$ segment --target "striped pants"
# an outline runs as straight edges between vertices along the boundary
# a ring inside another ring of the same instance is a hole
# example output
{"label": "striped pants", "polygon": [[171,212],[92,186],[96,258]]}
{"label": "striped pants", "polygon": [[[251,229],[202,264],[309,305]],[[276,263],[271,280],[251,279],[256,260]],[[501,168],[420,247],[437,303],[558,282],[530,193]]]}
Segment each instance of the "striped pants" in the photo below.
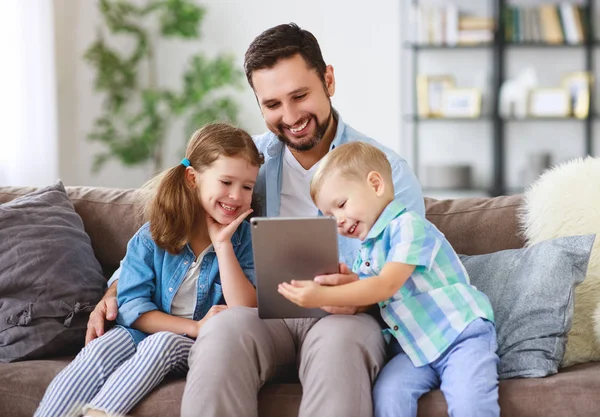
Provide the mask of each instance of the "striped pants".
{"label": "striped pants", "polygon": [[34,417],[72,417],[79,416],[91,409],[99,410],[111,415],[122,415],[128,412],[146,395],[161,382],[168,373],[173,372],[184,375],[187,371],[189,352],[194,341],[184,336],[168,332],[161,332],[150,335],[136,346],[125,327],[116,326],[101,337],[94,340],[84,347],[72,362],[55,377],[49,386],[36,412]]}

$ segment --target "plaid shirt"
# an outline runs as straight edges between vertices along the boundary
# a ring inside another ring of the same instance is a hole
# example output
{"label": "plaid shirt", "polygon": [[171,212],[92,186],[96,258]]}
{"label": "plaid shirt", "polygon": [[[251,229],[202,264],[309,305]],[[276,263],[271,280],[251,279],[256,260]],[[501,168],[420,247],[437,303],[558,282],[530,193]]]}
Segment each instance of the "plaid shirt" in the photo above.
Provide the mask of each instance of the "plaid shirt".
{"label": "plaid shirt", "polygon": [[379,303],[381,316],[390,328],[383,331],[392,334],[398,341],[415,366],[427,365],[439,358],[465,328],[478,317],[493,321],[493,311],[487,296],[470,284],[468,275],[458,256],[444,236],[435,226],[415,212],[409,211],[396,200],[387,206],[363,242],[353,270],[361,279],[379,275],[386,262],[398,262],[416,266],[413,273],[399,291],[389,299]]}

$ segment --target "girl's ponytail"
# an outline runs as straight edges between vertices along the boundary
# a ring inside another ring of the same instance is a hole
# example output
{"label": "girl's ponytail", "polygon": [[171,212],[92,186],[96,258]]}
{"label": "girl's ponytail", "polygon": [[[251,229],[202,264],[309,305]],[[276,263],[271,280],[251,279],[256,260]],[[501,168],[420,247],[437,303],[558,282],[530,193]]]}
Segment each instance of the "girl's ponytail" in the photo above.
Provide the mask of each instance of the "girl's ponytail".
{"label": "girl's ponytail", "polygon": [[150,229],[153,239],[157,245],[174,254],[179,253],[187,242],[195,227],[199,227],[203,212],[196,190],[186,183],[185,174],[186,168],[183,164],[171,168],[161,175],[160,182],[149,207],[148,218],[150,222]]}

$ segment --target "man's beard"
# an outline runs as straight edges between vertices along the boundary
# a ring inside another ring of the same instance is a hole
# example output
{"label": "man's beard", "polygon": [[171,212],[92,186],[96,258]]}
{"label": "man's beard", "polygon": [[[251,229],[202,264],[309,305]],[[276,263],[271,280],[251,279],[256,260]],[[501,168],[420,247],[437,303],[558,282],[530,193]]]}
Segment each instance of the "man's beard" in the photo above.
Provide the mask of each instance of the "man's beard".
{"label": "man's beard", "polygon": [[311,137],[306,137],[301,139],[301,142],[293,141],[283,134],[284,130],[283,124],[278,124],[277,129],[282,133],[277,135],[280,141],[284,143],[289,148],[301,152],[310,150],[319,144],[323,138],[331,122],[333,113],[332,109],[330,107],[330,112],[325,122],[320,124],[315,114],[310,114],[310,119],[314,120],[316,127],[315,134]]}

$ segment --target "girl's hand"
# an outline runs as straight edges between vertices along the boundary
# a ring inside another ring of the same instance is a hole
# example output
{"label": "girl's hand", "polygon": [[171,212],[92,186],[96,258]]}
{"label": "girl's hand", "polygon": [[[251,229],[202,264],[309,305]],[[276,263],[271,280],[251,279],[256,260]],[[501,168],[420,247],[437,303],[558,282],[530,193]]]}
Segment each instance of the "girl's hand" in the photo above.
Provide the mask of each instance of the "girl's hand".
{"label": "girl's hand", "polygon": [[196,338],[200,332],[201,327],[206,323],[206,321],[212,317],[228,308],[228,306],[226,305],[213,305],[202,319],[197,322],[196,327],[196,334],[194,335],[190,335],[191,337]]}
{"label": "girl's hand", "polygon": [[228,225],[223,225],[219,223],[206,212],[206,219],[209,236],[214,247],[216,248],[224,243],[229,243],[232,235],[243,221],[253,210],[251,209],[241,214]]}
{"label": "girl's hand", "polygon": [[309,308],[321,307],[324,303],[321,301],[325,288],[311,280],[299,281],[292,280],[290,284],[285,282],[278,285],[278,291],[279,293],[292,302],[302,307]]}

